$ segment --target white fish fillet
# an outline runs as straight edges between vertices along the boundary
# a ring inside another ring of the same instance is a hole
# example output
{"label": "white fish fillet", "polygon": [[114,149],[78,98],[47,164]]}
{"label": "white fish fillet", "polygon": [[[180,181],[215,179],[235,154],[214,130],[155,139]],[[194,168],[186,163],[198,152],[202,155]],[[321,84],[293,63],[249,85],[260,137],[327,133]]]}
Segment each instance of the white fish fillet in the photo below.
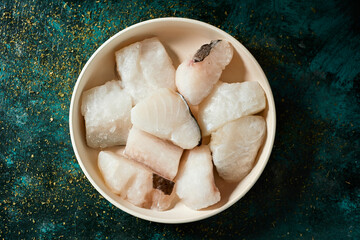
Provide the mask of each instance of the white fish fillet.
{"label": "white fish fillet", "polygon": [[116,145],[125,145],[130,128],[131,128],[130,113],[132,106],[132,100],[130,95],[122,89],[119,81],[114,80],[108,82],[103,85],[88,90],[83,93],[82,98],[81,112],[85,119],[86,134],[86,138],[88,146],[95,148],[99,147],[103,148]]}
{"label": "white fish fillet", "polygon": [[174,90],[176,89],[175,82],[175,69],[172,64],[172,62],[161,42],[156,38],[151,38],[135,43],[118,50],[115,54],[117,66],[117,70],[121,78],[123,86],[130,94],[133,98],[135,104],[144,98],[148,96],[155,90],[159,88],[170,88]]}
{"label": "white fish fillet", "polygon": [[100,151],[98,158],[98,165],[101,172],[107,185],[114,193],[119,194],[123,198],[127,200],[137,206],[144,207],[148,201],[149,195],[152,189],[152,173],[139,164],[124,157],[113,153],[108,151]]}
{"label": "white fish fillet", "polygon": [[178,168],[183,149],[175,145],[170,142],[163,140],[141,130],[140,130],[133,126],[130,131],[125,149],[125,155],[132,159],[137,161],[147,166],[159,175],[170,180],[174,179],[178,171]]}
{"label": "white fish fillet", "polygon": [[152,95],[140,102],[131,110],[131,121],[134,126],[144,131],[152,134],[160,138],[168,140],[184,149],[190,149],[198,145],[201,139],[200,129],[195,119],[191,114],[187,105],[180,95],[169,89],[163,88],[153,93]]}
{"label": "white fish fillet", "polygon": [[206,144],[185,152],[181,162],[179,173],[176,179],[176,193],[184,204],[191,208],[196,210],[208,207],[220,201],[220,193],[214,182],[213,165],[209,148]]}
{"label": "white fish fillet", "polygon": [[[223,40],[218,42],[214,41],[207,45],[207,51],[211,48],[210,53],[201,61],[196,61],[195,59],[196,53],[194,58],[185,60],[184,62],[180,64],[176,71],[176,85],[179,91],[191,105],[197,105],[210,93],[213,86],[219,79],[224,69],[230,62],[233,56],[233,48],[227,41]],[[215,46],[210,47],[213,42]],[[197,52],[201,51],[201,49]]]}
{"label": "white fish fillet", "polygon": [[266,106],[266,100],[264,91],[258,82],[227,83],[219,81],[214,88],[210,95],[199,105],[198,116],[198,120],[203,136],[207,136],[226,123],[244,116],[255,114],[263,110]]}
{"label": "white fish fillet", "polygon": [[126,200],[139,207],[148,208],[159,210],[165,210],[170,207],[175,195],[175,191],[168,195],[157,189],[153,189],[153,174],[150,170],[138,163],[125,157],[122,153],[124,149],[123,147],[119,148],[118,147],[109,151],[100,151],[98,158],[98,166],[107,186],[111,189],[111,191],[119,195]]}
{"label": "white fish fillet", "polygon": [[218,173],[223,179],[233,182],[242,180],[251,170],[253,168],[255,159],[257,155],[258,151],[264,140],[266,132],[266,124],[264,118],[260,116],[246,116],[228,123],[211,134],[210,147],[212,153],[214,165],[215,165]]}

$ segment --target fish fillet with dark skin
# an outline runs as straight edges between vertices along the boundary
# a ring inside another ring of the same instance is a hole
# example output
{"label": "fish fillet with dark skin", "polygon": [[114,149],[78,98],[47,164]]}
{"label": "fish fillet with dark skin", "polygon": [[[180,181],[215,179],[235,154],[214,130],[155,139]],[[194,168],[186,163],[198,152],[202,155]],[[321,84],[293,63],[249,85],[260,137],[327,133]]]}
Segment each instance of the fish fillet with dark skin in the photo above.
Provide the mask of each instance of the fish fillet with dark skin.
{"label": "fish fillet with dark skin", "polygon": [[135,127],[160,138],[167,140],[184,149],[192,149],[200,143],[201,139],[201,132],[196,120],[192,115],[186,101],[177,93],[170,89],[164,88],[158,90],[148,97],[137,104],[131,111],[131,122]]}
{"label": "fish fillet with dark skin", "polygon": [[230,62],[233,56],[233,48],[226,40],[213,40],[208,44],[204,44],[195,54],[191,59],[187,59],[179,65],[176,71],[176,75],[175,80],[178,91],[183,95],[188,103],[192,105],[198,105],[211,91],[214,85],[219,79],[224,69]]}
{"label": "fish fillet with dark skin", "polygon": [[123,155],[124,147],[117,147],[110,150],[100,152],[98,158],[98,165],[106,184],[114,193],[119,195],[124,199],[135,205],[140,207],[161,210],[166,210],[170,207],[176,193],[173,190],[174,182],[167,180],[156,174],[146,167],[135,161]]}

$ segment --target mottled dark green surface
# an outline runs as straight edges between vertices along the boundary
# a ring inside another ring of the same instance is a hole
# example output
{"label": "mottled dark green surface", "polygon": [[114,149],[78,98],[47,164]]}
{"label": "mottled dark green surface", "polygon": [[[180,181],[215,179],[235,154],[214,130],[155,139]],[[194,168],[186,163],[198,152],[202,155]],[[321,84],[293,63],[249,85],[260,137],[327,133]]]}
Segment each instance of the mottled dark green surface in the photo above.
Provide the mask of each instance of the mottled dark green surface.
{"label": "mottled dark green surface", "polygon": [[[154,1],[150,2],[142,1],[27,1],[1,1],[0,6],[0,233],[0,239],[34,238],[39,239],[60,238],[85,239],[200,239],[360,239],[360,232],[360,11],[358,1],[301,1],[295,0],[251,1]],[[75,158],[70,142],[68,126],[68,113],[72,90],[79,73],[91,54],[108,38],[126,27],[143,20],[168,16],[174,16],[198,19],[221,28],[235,37],[246,46],[262,66],[272,87],[277,109],[277,134],[272,155],[263,175],[247,195],[232,207],[216,216],[199,222],[180,225],[168,225],[153,223],[132,217],[113,206],[100,196],[84,176]]]}

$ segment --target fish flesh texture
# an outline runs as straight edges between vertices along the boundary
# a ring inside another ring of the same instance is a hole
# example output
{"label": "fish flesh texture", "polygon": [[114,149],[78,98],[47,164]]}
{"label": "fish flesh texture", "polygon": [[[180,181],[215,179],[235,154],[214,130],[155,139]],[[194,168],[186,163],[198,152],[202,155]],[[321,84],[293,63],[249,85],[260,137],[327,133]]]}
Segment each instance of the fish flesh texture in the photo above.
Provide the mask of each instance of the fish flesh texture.
{"label": "fish flesh texture", "polygon": [[214,40],[207,44],[203,45],[195,54],[192,59],[187,59],[179,65],[176,71],[176,75],[175,80],[178,91],[185,97],[189,104],[194,105],[198,105],[211,91],[214,85],[219,79],[224,69],[230,62],[233,56],[233,48],[226,40]]}
{"label": "fish flesh texture", "polygon": [[101,151],[98,156],[98,165],[106,184],[111,190],[111,191],[132,203],[137,206],[144,207],[147,201],[147,196],[152,188],[152,176],[151,172],[147,170],[142,166],[133,161],[132,161],[121,155],[115,155],[114,153],[107,151]]}
{"label": "fish flesh texture", "polygon": [[[170,207],[175,195],[175,191],[173,191],[173,187],[174,183],[170,184],[165,180],[153,173],[149,169],[133,160],[126,158],[123,154],[124,147],[117,147],[114,149],[100,152],[98,156],[98,166],[107,186],[109,187],[112,192],[121,196],[122,198],[139,207],[160,210],[166,210]],[[154,175],[156,175],[157,181],[159,183],[155,189],[154,186]],[[165,187],[161,186],[165,183],[167,183]],[[166,188],[166,192],[161,190]]]}
{"label": "fish flesh texture", "polygon": [[167,179],[172,180],[174,179],[178,171],[179,164],[183,149],[175,145],[168,141],[161,139],[139,129],[133,126],[130,131],[124,153],[126,156],[145,165],[151,169],[156,173],[161,176]]}
{"label": "fish flesh texture", "polygon": [[246,116],[226,124],[211,134],[210,147],[212,154],[214,164],[220,177],[227,181],[234,182],[242,180],[251,170],[253,168],[256,156],[265,138],[266,130],[266,122],[262,116]]}
{"label": "fish flesh texture", "polygon": [[213,172],[213,166],[210,149],[209,149],[208,145],[203,145],[190,150],[186,150],[180,164],[179,174],[176,179],[176,184],[175,188],[176,193],[184,204],[192,209],[197,210],[205,208],[219,202],[221,197],[219,191],[215,184]]}
{"label": "fish flesh texture", "polygon": [[151,38],[138,42],[134,43],[119,50],[115,54],[117,70],[124,88],[129,92],[133,99],[135,104],[144,98],[148,96],[155,90],[159,88],[169,88],[174,90],[176,89],[175,82],[175,69],[170,58],[167,53],[166,50],[158,38]]}
{"label": "fish flesh texture", "polygon": [[95,148],[103,148],[118,145],[125,145],[129,131],[131,127],[130,112],[132,108],[132,100],[130,95],[125,91],[122,88],[119,81],[114,80],[108,82],[103,85],[96,87],[86,91],[82,94],[82,99],[81,112],[85,119],[86,137],[88,146]]}
{"label": "fish flesh texture", "polygon": [[193,148],[199,144],[201,140],[201,132],[196,120],[192,115],[186,101],[177,93],[170,89],[163,88],[154,92],[152,95],[138,103],[131,111],[131,121],[134,126],[144,131],[160,138],[165,139],[184,149],[189,149]]}
{"label": "fish flesh texture", "polygon": [[160,176],[154,173],[153,174],[153,188],[151,196],[152,198],[152,203],[151,208],[153,209],[162,210],[166,210],[170,208],[175,198],[176,194],[174,190],[174,188],[175,182],[171,181]]}
{"label": "fish flesh texture", "polygon": [[210,94],[199,106],[198,111],[198,120],[203,136],[207,136],[226,123],[237,119],[244,116],[255,114],[263,110],[266,106],[266,100],[264,91],[258,82],[252,81],[237,83],[227,83],[219,81]]}

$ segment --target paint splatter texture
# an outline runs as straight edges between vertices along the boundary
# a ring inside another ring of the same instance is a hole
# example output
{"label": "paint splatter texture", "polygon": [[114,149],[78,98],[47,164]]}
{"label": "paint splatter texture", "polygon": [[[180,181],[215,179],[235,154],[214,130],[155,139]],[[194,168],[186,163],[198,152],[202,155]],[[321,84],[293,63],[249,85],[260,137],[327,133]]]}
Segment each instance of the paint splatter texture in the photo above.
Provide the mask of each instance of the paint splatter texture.
{"label": "paint splatter texture", "polygon": [[[5,0],[0,3],[0,217],[0,239],[39,239],[60,238],[83,239],[250,239],[326,239],[360,238],[360,17],[359,3],[355,1],[250,1],[179,1],[173,0],[165,1],[79,1]],[[277,110],[277,132],[274,149],[269,162],[261,178],[246,196],[229,209],[214,217],[195,223],[180,225],[165,225],[148,222],[131,216],[116,208],[101,197],[86,179],[75,158],[70,142],[68,126],[68,112],[73,87],[81,69],[94,51],[105,41],[120,30],[143,20],[169,16],[186,17],[200,20],[221,28],[236,38],[247,47],[263,67],[274,93]]]}

